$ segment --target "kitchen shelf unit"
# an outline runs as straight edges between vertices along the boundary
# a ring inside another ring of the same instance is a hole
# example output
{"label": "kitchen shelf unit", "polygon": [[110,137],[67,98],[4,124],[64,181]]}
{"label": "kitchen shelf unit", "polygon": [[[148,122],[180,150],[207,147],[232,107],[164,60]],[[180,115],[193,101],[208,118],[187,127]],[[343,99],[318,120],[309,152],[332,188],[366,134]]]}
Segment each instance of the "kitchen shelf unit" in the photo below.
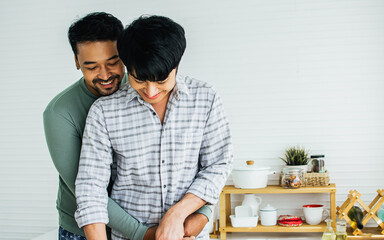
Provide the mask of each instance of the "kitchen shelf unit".
{"label": "kitchen shelf unit", "polygon": [[264,188],[252,189],[242,189],[236,188],[232,185],[228,185],[224,187],[220,195],[220,225],[219,229],[221,240],[226,240],[227,233],[234,232],[323,232],[326,226],[327,225],[323,222],[318,225],[310,225],[303,223],[303,225],[299,227],[286,227],[277,225],[273,226],[261,226],[260,221],[256,227],[244,228],[236,228],[231,225],[231,222],[229,217],[231,213],[231,194],[300,194],[323,193],[328,193],[330,196],[330,211],[331,219],[333,220],[332,225],[335,229],[336,221],[336,187],[334,183],[332,183],[327,186],[313,187],[304,187],[297,189],[286,189],[280,186],[274,185],[270,185]]}

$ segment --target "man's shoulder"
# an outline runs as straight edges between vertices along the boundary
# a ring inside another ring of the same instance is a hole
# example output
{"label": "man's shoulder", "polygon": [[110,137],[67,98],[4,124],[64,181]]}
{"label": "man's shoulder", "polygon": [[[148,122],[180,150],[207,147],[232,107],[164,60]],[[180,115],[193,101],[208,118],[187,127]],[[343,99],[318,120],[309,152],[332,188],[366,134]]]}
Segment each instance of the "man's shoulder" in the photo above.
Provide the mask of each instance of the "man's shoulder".
{"label": "man's shoulder", "polygon": [[178,75],[179,79],[184,82],[189,89],[213,89],[213,87],[212,85],[208,83],[197,79],[189,76]]}
{"label": "man's shoulder", "polygon": [[216,89],[210,84],[206,82],[188,76],[184,76],[180,75],[179,77],[179,81],[186,85],[185,86],[188,90],[189,95],[194,98],[199,98],[199,96],[201,97],[208,96],[208,99],[212,99],[216,94]]}
{"label": "man's shoulder", "polygon": [[[81,88],[81,83],[82,79],[80,79],[62,91],[58,94],[50,101],[45,109],[44,114],[52,113],[54,114],[65,115],[72,111],[76,111],[77,107],[81,105],[84,106],[84,104],[91,104],[93,100],[88,96],[82,96],[86,95]],[[79,101],[83,101],[85,103],[79,103]]]}
{"label": "man's shoulder", "polygon": [[71,101],[72,97],[74,94],[74,93],[78,91],[78,81],[77,81],[62,91],[53,98],[49,103],[46,108],[46,110],[54,110],[59,109],[69,101]]}

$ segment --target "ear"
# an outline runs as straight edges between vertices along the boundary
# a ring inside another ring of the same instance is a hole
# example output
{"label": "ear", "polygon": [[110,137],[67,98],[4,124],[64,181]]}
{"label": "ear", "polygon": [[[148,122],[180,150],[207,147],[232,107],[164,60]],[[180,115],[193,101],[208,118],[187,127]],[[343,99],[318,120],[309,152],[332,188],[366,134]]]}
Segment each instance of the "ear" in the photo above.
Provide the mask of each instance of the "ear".
{"label": "ear", "polygon": [[81,69],[80,68],[80,65],[76,55],[74,55],[75,62],[77,70]]}

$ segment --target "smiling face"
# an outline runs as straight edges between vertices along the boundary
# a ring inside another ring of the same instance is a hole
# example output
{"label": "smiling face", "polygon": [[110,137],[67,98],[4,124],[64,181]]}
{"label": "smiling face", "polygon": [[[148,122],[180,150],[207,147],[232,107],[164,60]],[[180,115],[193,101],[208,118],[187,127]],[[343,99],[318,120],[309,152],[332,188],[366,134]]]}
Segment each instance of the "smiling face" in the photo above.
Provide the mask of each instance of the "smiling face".
{"label": "smiling face", "polygon": [[132,88],[136,90],[143,99],[147,102],[151,104],[157,104],[162,103],[168,101],[169,96],[176,84],[176,68],[170,72],[167,78],[163,81],[155,82],[147,81],[143,81],[136,79],[133,75],[129,73],[129,81]]}
{"label": "smiling face", "polygon": [[125,72],[123,64],[118,55],[116,41],[96,41],[94,42],[83,42],[77,44],[78,53],[75,59],[77,68],[81,70],[84,76],[86,86],[95,96],[102,96],[109,95],[117,91]]}

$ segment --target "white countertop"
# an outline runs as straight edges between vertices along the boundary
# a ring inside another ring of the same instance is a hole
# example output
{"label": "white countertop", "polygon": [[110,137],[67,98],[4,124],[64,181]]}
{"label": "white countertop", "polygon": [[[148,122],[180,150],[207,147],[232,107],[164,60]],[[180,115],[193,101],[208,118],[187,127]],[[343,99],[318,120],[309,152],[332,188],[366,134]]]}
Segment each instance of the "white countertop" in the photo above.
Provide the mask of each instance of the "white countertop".
{"label": "white countertop", "polygon": [[[227,239],[230,240],[251,240],[255,239],[260,240],[283,240],[287,239],[304,240],[317,240],[321,239],[322,233],[229,233],[231,234],[227,234]],[[32,239],[33,240],[50,240],[57,239],[58,235],[58,229],[53,229],[53,230],[37,237]],[[214,240],[216,239],[211,239]]]}
{"label": "white countertop", "polygon": [[255,239],[260,240],[283,240],[287,239],[304,240],[320,240],[322,236],[322,233],[299,233],[295,232],[297,233],[235,233],[227,234],[227,239],[230,240],[251,240]]}

